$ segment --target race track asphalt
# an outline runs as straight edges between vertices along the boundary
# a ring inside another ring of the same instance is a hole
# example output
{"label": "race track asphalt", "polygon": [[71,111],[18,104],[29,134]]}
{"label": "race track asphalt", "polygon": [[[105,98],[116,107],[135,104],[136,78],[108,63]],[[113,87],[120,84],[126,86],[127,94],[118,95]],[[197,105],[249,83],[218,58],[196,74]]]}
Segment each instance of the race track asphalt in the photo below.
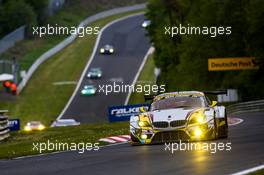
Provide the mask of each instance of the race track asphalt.
{"label": "race track asphalt", "polygon": [[210,143],[231,142],[232,146],[231,151],[218,151],[214,154],[206,151],[177,151],[173,154],[165,150],[165,145],[132,146],[126,144],[104,147],[97,151],[85,152],[83,155],[76,152],[70,152],[51,154],[43,156],[32,157],[13,160],[4,160],[0,161],[0,175],[26,175],[30,174],[47,175],[90,175],[97,175],[114,174],[112,175],[157,174],[171,175],[178,174],[228,174],[236,172],[263,164],[264,156],[263,152],[264,142],[264,113],[249,113],[234,116],[245,120],[240,124],[235,126],[231,126],[228,139],[221,140],[205,143]]}
{"label": "race track asphalt", "polygon": [[[140,15],[138,16],[134,16],[110,25],[103,33],[97,51],[93,60],[90,65],[88,70],[91,68],[98,67],[102,69],[103,75],[102,79],[95,80],[91,80],[85,77],[82,81],[80,88],[62,117],[63,118],[73,118],[82,123],[87,123],[104,122],[108,120],[107,115],[107,110],[109,106],[124,105],[126,97],[128,93],[111,93],[107,95],[101,91],[94,96],[81,96],[80,92],[84,85],[88,84],[92,84],[98,87],[99,92],[99,85],[113,85],[113,81],[122,81],[123,83],[119,82],[115,82],[121,85],[124,84],[131,85],[138,70],[147,52],[150,47],[150,43],[145,30],[141,25],[144,20],[144,15]],[[115,53],[112,55],[103,55],[99,53],[99,49],[106,44],[114,45]]]}

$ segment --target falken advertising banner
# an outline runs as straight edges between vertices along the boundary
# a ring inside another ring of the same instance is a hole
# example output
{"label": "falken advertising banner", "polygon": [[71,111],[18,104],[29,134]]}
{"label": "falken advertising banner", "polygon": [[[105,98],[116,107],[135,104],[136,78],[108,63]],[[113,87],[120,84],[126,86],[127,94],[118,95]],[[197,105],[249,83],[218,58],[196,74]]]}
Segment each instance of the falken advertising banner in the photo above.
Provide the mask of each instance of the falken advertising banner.
{"label": "falken advertising banner", "polygon": [[149,104],[137,104],[135,105],[117,106],[112,106],[108,108],[108,114],[109,120],[110,122],[125,121],[129,121],[131,116],[139,113],[139,108],[142,107],[143,107],[149,110],[150,106]]}

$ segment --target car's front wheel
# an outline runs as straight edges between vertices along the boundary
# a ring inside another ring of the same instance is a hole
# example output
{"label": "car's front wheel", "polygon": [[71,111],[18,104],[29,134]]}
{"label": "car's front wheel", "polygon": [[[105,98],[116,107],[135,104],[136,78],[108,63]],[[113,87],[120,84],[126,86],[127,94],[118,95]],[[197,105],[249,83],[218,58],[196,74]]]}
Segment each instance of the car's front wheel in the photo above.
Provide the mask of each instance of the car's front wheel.
{"label": "car's front wheel", "polygon": [[133,134],[130,133],[131,142],[130,140],[131,145],[135,146],[133,145],[139,145],[140,141],[139,143],[138,137],[137,139]]}

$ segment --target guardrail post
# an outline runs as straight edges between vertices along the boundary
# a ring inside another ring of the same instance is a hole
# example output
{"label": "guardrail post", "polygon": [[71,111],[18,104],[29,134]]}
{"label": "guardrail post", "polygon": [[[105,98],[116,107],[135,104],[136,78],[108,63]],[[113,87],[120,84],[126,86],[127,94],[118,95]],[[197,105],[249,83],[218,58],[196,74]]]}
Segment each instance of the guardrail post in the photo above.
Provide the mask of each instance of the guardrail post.
{"label": "guardrail post", "polygon": [[7,139],[10,135],[9,134],[8,117],[6,115],[6,113],[9,111],[5,110],[0,110],[0,141]]}

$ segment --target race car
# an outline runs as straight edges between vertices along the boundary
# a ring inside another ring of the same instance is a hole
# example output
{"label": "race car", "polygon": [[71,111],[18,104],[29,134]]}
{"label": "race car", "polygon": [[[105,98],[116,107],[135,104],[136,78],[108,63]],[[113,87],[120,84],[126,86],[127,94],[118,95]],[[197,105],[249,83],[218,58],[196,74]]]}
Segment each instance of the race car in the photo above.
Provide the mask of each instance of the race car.
{"label": "race car", "polygon": [[143,29],[144,28],[148,27],[151,23],[151,21],[146,19],[145,19],[142,24]]}
{"label": "race car", "polygon": [[101,78],[102,76],[102,72],[100,68],[91,68],[87,75],[88,78],[92,79]]}
{"label": "race car", "polygon": [[114,52],[114,47],[112,45],[106,44],[108,45],[104,45],[101,49],[100,47],[100,53],[103,54],[113,54]]}
{"label": "race car", "polygon": [[137,144],[146,144],[182,141],[198,141],[215,139],[228,137],[228,129],[227,118],[224,106],[218,106],[216,101],[211,102],[205,93],[197,91],[183,91],[179,92],[165,93],[154,97],[148,112],[146,109],[140,108],[140,114],[130,117],[130,133],[132,145]]}
{"label": "race car", "polygon": [[30,121],[32,122],[28,122],[24,128],[25,131],[40,131],[45,129],[45,126],[39,121]]}
{"label": "race car", "polygon": [[94,85],[85,85],[81,91],[81,95],[86,96],[94,95],[95,94],[97,89],[96,88]]}

